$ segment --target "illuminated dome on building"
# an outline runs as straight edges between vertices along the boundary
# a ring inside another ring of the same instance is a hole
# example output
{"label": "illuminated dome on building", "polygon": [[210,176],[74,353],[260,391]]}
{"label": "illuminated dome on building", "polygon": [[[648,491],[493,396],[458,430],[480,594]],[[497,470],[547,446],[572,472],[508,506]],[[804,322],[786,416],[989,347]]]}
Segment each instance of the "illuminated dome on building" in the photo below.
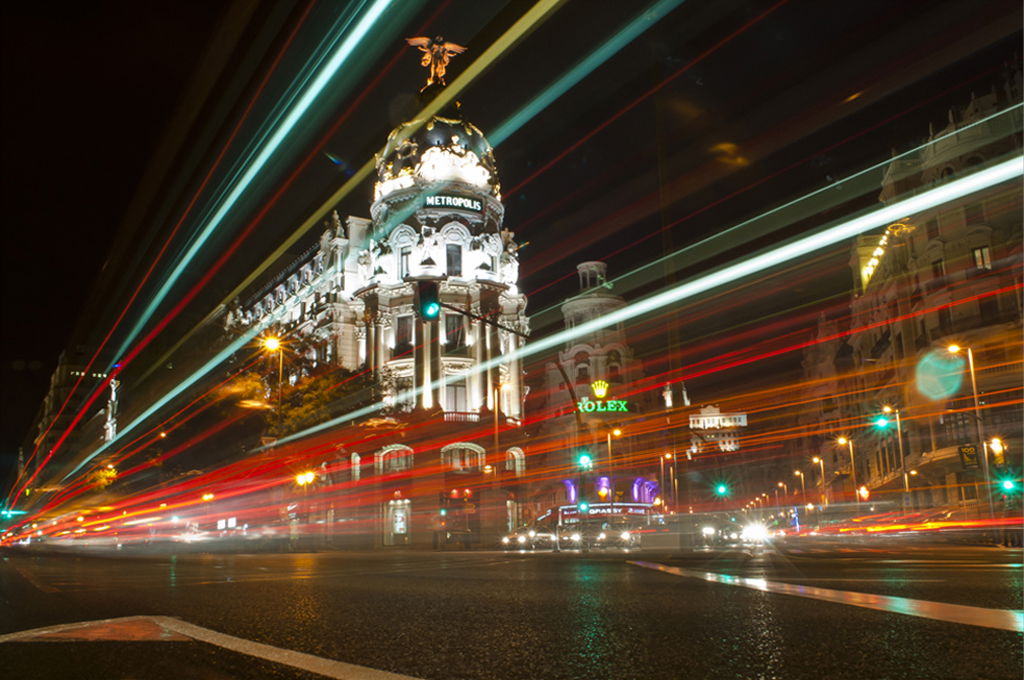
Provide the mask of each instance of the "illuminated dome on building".
{"label": "illuminated dome on building", "polygon": [[[378,176],[373,197],[378,201],[400,191],[415,187],[421,189],[440,183],[463,185],[465,190],[484,193],[500,201],[500,187],[492,149],[482,132],[474,125],[458,117],[454,118],[435,116],[423,124],[419,121],[406,122],[393,130],[376,164]],[[418,127],[412,134],[407,136],[406,129]]]}

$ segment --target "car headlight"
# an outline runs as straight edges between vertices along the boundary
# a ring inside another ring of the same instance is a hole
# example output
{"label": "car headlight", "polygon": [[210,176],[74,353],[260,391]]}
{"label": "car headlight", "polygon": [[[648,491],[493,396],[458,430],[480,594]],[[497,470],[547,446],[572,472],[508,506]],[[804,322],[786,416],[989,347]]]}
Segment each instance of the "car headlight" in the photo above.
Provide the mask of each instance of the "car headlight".
{"label": "car headlight", "polygon": [[504,536],[506,537],[502,537],[501,542],[506,545],[509,544],[510,540],[508,536]]}
{"label": "car headlight", "polygon": [[526,537],[521,535],[517,537],[517,542],[520,544],[525,544],[526,542]]}
{"label": "car headlight", "polygon": [[581,540],[581,535],[578,533],[575,533],[571,534],[570,539],[574,542],[580,542]]}
{"label": "car headlight", "polygon": [[602,532],[603,533],[598,534],[597,539],[597,540],[602,541],[606,539],[606,534]]}
{"label": "car headlight", "polygon": [[628,531],[623,531],[620,536],[622,540],[626,541],[630,540],[632,534]]}

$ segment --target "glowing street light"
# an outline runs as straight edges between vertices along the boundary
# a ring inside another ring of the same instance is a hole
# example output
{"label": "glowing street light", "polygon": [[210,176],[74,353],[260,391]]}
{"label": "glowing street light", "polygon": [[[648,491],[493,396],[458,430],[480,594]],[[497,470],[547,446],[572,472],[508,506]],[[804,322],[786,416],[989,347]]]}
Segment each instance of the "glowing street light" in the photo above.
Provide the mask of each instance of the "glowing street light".
{"label": "glowing street light", "polygon": [[283,347],[280,339],[274,336],[269,336],[263,339],[262,344],[263,348],[269,352],[278,354],[278,398],[277,402],[279,408],[282,400],[283,380]]}
{"label": "glowing street light", "polygon": [[[895,415],[897,433],[898,447],[900,466],[904,479],[904,493],[902,499],[902,506],[905,511],[908,504],[909,498],[909,485],[907,476],[906,461],[904,451],[900,410],[888,404],[882,406],[882,413]],[[876,426],[882,429],[886,428],[890,421],[883,417],[879,417],[875,422]]]}
{"label": "glowing street light", "polygon": [[858,487],[856,473],[857,473],[856,468],[853,443],[851,439],[844,436],[841,436],[836,439],[837,444],[847,446],[850,455],[851,473],[851,480],[853,485],[855,498],[858,504],[860,503],[860,497],[856,490]]}
{"label": "glowing street light", "polygon": [[794,473],[795,476],[799,476],[801,481],[801,493],[802,497],[806,502],[806,496],[805,477],[803,471],[799,470],[795,470]]}
{"label": "glowing street light", "polygon": [[315,478],[315,474],[311,470],[306,472],[297,474],[295,479],[297,484],[303,487],[313,482]]}
{"label": "glowing street light", "polygon": [[819,480],[821,488],[821,495],[822,507],[827,506],[827,499],[825,483],[824,464],[824,459],[818,456],[814,456],[811,461],[819,466]]}

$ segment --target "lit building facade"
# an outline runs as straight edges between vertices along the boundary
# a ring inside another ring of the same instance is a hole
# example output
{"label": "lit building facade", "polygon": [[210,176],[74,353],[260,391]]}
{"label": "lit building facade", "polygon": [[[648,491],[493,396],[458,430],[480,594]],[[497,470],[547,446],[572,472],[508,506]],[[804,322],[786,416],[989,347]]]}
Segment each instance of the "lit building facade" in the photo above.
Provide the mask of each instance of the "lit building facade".
{"label": "lit building facade", "polygon": [[[965,465],[959,447],[972,445],[983,451],[985,439],[998,438],[1006,447],[1007,457],[993,473],[1019,474],[1021,446],[1021,318],[1022,205],[1019,185],[995,188],[902,220],[877,233],[859,237],[852,248],[850,263],[855,291],[847,312],[819,318],[817,336],[827,340],[810,345],[804,354],[805,398],[814,407],[802,417],[808,429],[830,431],[852,437],[857,485],[867,487],[869,498],[887,498],[916,507],[943,505],[976,510],[980,472]],[[930,187],[1020,151],[1020,110],[994,115],[1021,99],[1020,71],[1009,73],[992,91],[948,112],[948,123],[942,130],[931,129],[928,142],[917,155],[895,159],[885,172],[880,199],[885,204],[921,187]],[[835,497],[854,499],[849,449],[828,438],[815,438],[804,453],[823,457]],[[971,348],[975,360],[981,436],[979,441],[969,370],[964,360],[947,352],[950,344]],[[882,429],[872,424],[886,404],[901,411],[903,461],[894,425]],[[948,378],[949,391],[929,390],[929,370]]]}
{"label": "lit building facade", "polygon": [[[370,370],[381,388],[384,410],[358,427],[376,428],[372,446],[351,445],[340,451],[331,482],[350,481],[377,499],[348,518],[352,525],[374,525],[377,545],[428,544],[456,525],[463,539],[488,542],[518,522],[517,481],[526,471],[526,453],[519,447],[496,450],[497,430],[520,427],[525,389],[520,361],[506,355],[523,344],[528,329],[525,296],[518,290],[518,247],[511,232],[503,228],[504,209],[492,149],[479,129],[454,112],[404,124],[393,130],[376,164],[377,174],[369,219],[331,215],[318,242],[262,289],[232,310],[225,321],[228,328],[245,328],[268,317],[281,320],[274,325],[286,339],[301,337],[306,365],[327,364],[349,370]],[[437,319],[423,319],[414,307],[417,281],[437,281],[442,309]],[[443,433],[427,448],[404,440],[402,422],[440,422]],[[446,509],[446,494],[455,489],[473,497],[468,517]],[[456,310],[491,319],[512,332],[481,322]],[[285,380],[297,380],[285,361]]]}

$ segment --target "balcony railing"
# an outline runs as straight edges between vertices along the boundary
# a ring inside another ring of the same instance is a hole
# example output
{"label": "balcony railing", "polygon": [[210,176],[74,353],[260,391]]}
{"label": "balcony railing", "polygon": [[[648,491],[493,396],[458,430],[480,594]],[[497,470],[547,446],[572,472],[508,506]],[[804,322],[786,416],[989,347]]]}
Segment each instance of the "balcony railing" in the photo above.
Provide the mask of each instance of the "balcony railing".
{"label": "balcony railing", "polygon": [[475,423],[480,421],[480,414],[476,412],[448,411],[444,411],[444,418],[445,422]]}

